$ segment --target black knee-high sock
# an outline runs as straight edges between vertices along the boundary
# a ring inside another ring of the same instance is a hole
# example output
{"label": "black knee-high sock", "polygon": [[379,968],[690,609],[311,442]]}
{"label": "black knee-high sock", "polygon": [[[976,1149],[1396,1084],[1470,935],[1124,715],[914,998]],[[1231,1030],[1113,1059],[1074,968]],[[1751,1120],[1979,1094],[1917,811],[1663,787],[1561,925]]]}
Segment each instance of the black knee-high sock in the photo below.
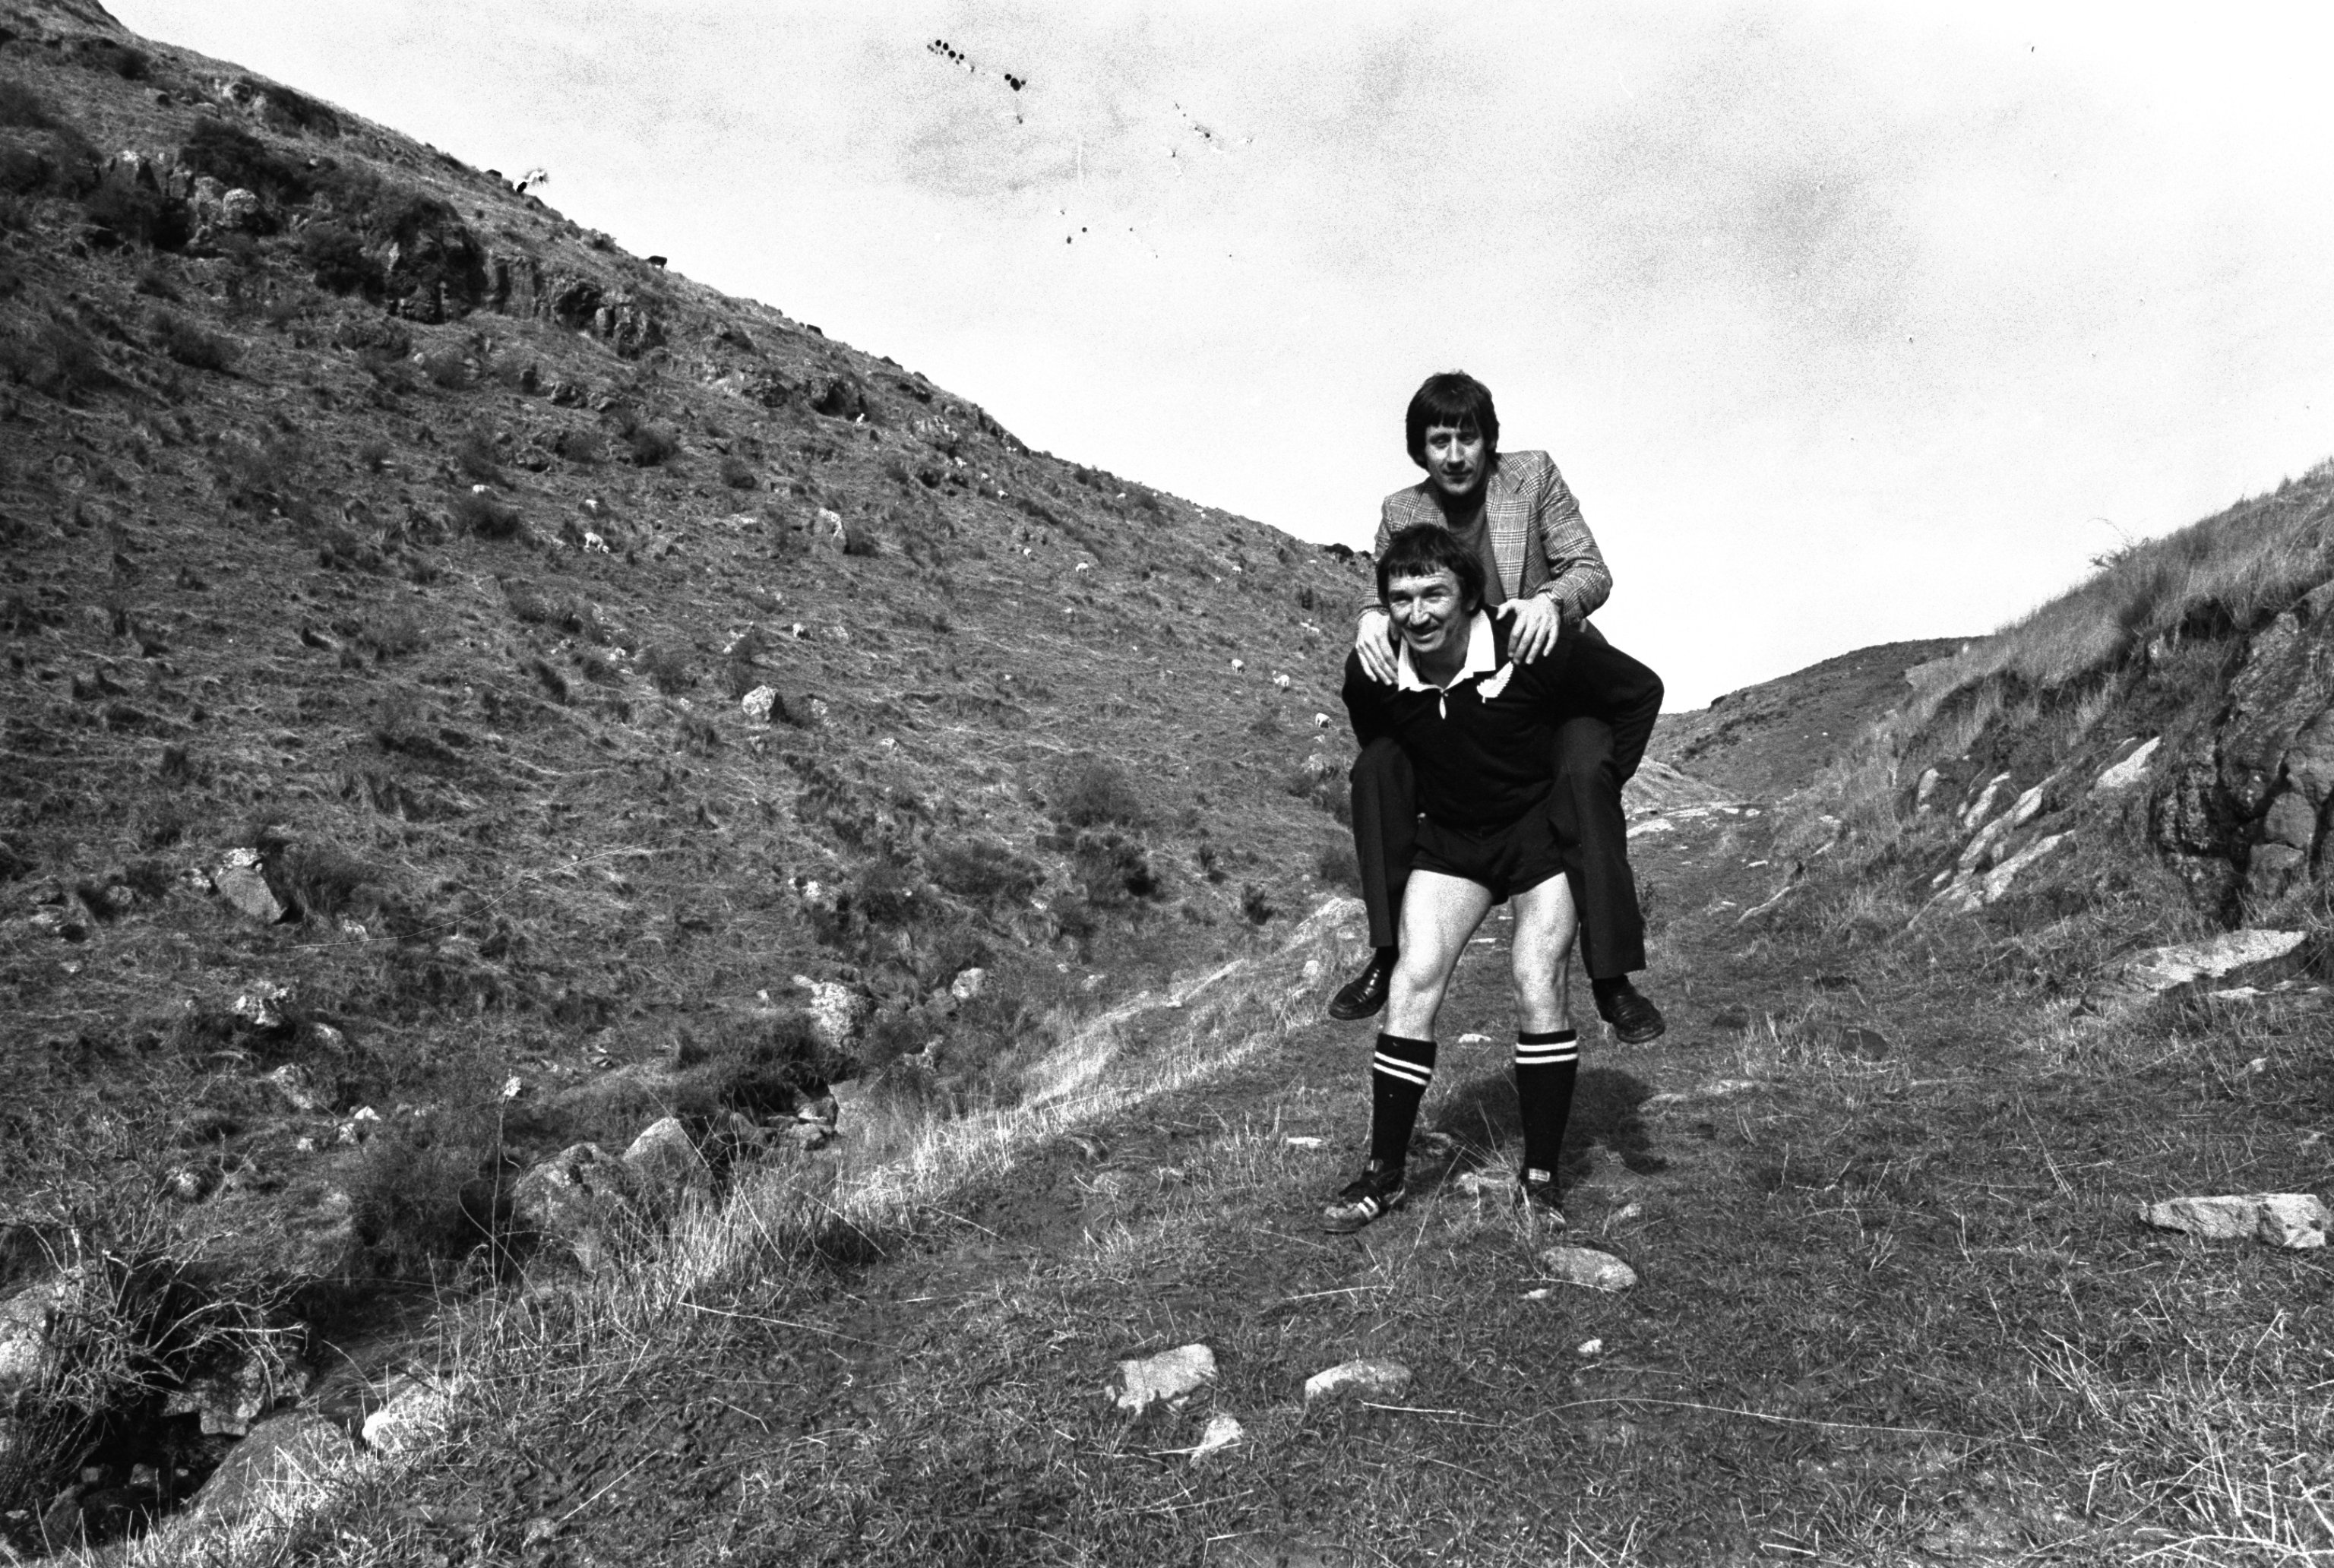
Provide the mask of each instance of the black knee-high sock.
{"label": "black knee-high sock", "polygon": [[1381,1033],[1377,1038],[1372,1073],[1372,1121],[1371,1157],[1374,1162],[1399,1168],[1403,1165],[1421,1101],[1433,1074],[1436,1048],[1434,1041],[1409,1039]]}
{"label": "black knee-high sock", "polygon": [[1518,1032],[1514,1067],[1524,1134],[1524,1169],[1555,1175],[1571,1106],[1577,1065],[1577,1032],[1569,1029],[1548,1033]]}

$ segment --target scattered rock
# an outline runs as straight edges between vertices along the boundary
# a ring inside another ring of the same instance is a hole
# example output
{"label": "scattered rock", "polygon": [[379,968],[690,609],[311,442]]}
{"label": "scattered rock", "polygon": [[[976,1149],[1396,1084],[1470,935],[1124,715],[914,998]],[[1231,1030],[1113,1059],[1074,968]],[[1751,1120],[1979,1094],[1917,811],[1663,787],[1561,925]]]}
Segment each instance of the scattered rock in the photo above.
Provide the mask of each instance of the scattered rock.
{"label": "scattered rock", "polygon": [[778,695],[775,688],[765,685],[756,687],[740,700],[740,707],[747,718],[754,723],[766,725],[770,722],[773,707],[777,700]]}
{"label": "scattered rock", "polygon": [[656,1207],[666,1210],[676,1208],[691,1194],[709,1192],[713,1183],[711,1169],[678,1118],[668,1116],[650,1124],[636,1137],[622,1157],[623,1164],[634,1174],[640,1192]]}
{"label": "scattered rock", "polygon": [[309,1380],[304,1370],[274,1362],[265,1357],[246,1357],[233,1366],[203,1373],[164,1398],[163,1416],[198,1415],[202,1434],[242,1437],[250,1431],[253,1422],[278,1405],[301,1396]]}
{"label": "scattered rock", "polygon": [[960,1003],[969,1002],[980,996],[985,986],[987,976],[986,968],[972,966],[959,973],[951,981],[949,987],[949,995]]}
{"label": "scattered rock", "polygon": [[1538,1261],[1549,1275],[1564,1283],[1615,1294],[1632,1288],[1640,1282],[1635,1271],[1619,1258],[1596,1249],[1569,1246],[1558,1246],[1539,1253]]}
{"label": "scattered rock", "polygon": [[1307,1135],[1289,1135],[1283,1140],[1287,1147],[1299,1150],[1315,1150],[1324,1147],[1325,1140],[1319,1136]]}
{"label": "scattered rock", "polygon": [[211,883],[216,891],[241,914],[267,925],[282,921],[287,910],[270,889],[259,869],[259,856],[255,850],[246,848],[230,850],[223,864],[211,873]]}
{"label": "scattered rock", "polygon": [[1453,1185],[1461,1192],[1477,1198],[1504,1199],[1513,1195],[1517,1189],[1516,1177],[1505,1170],[1484,1168],[1462,1172],[1455,1179]]}
{"label": "scattered rock", "polygon": [[808,996],[811,1030],[821,1044],[836,1052],[850,1053],[867,1014],[866,999],[848,986],[834,981],[815,981],[799,975],[793,977],[793,986]]}
{"label": "scattered rock", "polygon": [[1965,829],[1975,829],[1986,820],[2001,790],[2011,779],[2011,774],[2004,772],[1990,779],[1980,794],[1960,814],[1961,825]]}
{"label": "scattered rock", "polygon": [[1192,1343],[1147,1358],[1124,1360],[1118,1363],[1123,1385],[1115,1399],[1119,1409],[1139,1412],[1158,1400],[1178,1400],[1216,1379],[1216,1361],[1212,1349],[1202,1343]]}
{"label": "scattered rock", "polygon": [[2126,976],[2146,992],[2159,992],[2201,978],[2219,979],[2234,971],[2284,957],[2305,939],[2302,932],[2247,928],[2226,932],[2203,941],[2159,948],[2135,959],[2126,970]]}
{"label": "scattered rock", "polygon": [[0,1299],[0,1408],[5,1408],[14,1394],[39,1381],[48,1371],[53,1350],[50,1330],[56,1315],[71,1308],[79,1289],[77,1276],[65,1273]]}
{"label": "scattered rock", "polygon": [[319,1415],[297,1411],[261,1424],[234,1448],[196,1496],[193,1509],[207,1518],[229,1522],[249,1520],[285,1509],[299,1489],[338,1465],[354,1451],[351,1438],[339,1425]]}
{"label": "scattered rock", "polygon": [[1241,1442],[1246,1435],[1241,1423],[1229,1414],[1218,1412],[1211,1415],[1203,1432],[1201,1442],[1191,1452],[1191,1460],[1195,1465],[1203,1457]]}
{"label": "scattered rock", "polygon": [[2160,747],[2162,736],[2151,737],[2138,746],[2121,759],[2101,772],[2091,789],[2094,794],[2110,794],[2132,787],[2145,778],[2148,765]]}
{"label": "scattered rock", "polygon": [[2007,894],[2017,879],[2027,869],[2072,839],[2071,832],[2058,832],[2040,838],[1984,872],[1966,868],[1959,870],[1949,884],[1931,902],[1930,908],[1955,913],[1971,912],[1995,902]]}
{"label": "scattered rock", "polygon": [[238,996],[229,1009],[234,1015],[244,1020],[255,1031],[272,1031],[283,1028],[285,1023],[285,1008],[292,997],[291,987],[275,982],[262,980],[254,983],[250,989]]}
{"label": "scattered rock", "polygon": [[624,1204],[619,1167],[595,1143],[576,1144],[524,1173],[512,1187],[512,1217],[517,1229],[566,1247],[588,1274],[595,1268],[605,1247],[607,1228],[622,1212]]}
{"label": "scattered rock", "polygon": [[1402,1396],[1412,1381],[1412,1371],[1404,1364],[1392,1360],[1365,1358],[1344,1362],[1314,1374],[1304,1385],[1304,1400],[1307,1405],[1322,1400],[1355,1396],[1388,1399]]}
{"label": "scattered rock", "polygon": [[400,1373],[385,1387],[383,1402],[362,1419],[361,1432],[367,1448],[389,1453],[399,1452],[435,1431],[451,1403],[451,1390],[433,1381]]}
{"label": "scattered rock", "polygon": [[1882,1060],[1890,1053],[1892,1048],[1887,1037],[1876,1030],[1861,1026],[1845,1026],[1837,1029],[1833,1035],[1835,1045],[1843,1053],[1868,1060]]}
{"label": "scattered rock", "polygon": [[270,1085],[291,1109],[304,1113],[317,1114],[330,1111],[330,1100],[316,1088],[305,1068],[296,1063],[285,1064],[264,1075],[260,1081]]}
{"label": "scattered rock", "polygon": [[2230,1240],[2253,1236],[2266,1244],[2291,1251],[2324,1247],[2334,1216],[2316,1195],[2289,1193],[2185,1198],[2146,1205],[2139,1211],[2142,1221],[2152,1227],[2185,1233],[2204,1240]]}

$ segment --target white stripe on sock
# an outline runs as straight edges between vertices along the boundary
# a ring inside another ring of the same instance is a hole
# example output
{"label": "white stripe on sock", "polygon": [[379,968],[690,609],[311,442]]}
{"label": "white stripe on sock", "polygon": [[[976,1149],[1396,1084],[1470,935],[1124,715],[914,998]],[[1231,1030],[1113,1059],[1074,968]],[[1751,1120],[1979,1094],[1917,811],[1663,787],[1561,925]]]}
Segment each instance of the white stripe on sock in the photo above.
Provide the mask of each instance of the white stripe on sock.
{"label": "white stripe on sock", "polygon": [[1379,1053],[1374,1057],[1374,1071],[1424,1087],[1431,1082],[1433,1072],[1432,1067]]}

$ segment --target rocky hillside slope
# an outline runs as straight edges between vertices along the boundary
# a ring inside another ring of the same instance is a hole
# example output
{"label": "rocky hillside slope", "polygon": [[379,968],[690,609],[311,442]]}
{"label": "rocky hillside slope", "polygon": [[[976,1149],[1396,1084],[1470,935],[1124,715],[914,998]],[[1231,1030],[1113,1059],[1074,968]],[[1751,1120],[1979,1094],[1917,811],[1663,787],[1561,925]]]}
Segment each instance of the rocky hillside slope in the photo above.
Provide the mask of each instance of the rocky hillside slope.
{"label": "rocky hillside slope", "polygon": [[[129,34],[87,0],[0,0],[0,1295],[72,1258],[257,1301],[293,1286],[308,1322],[439,1277],[509,1217],[515,1174],[580,1141],[622,1149],[645,1123],[676,1111],[716,1162],[751,1156],[835,1082],[885,1074],[895,1094],[939,1110],[1008,1099],[1068,1017],[1271,933],[1343,868],[1336,665],[1366,578],[1348,556],[1027,447],[967,400],[764,304],[725,297],[584,232],[511,183],[236,67]],[[130,1380],[158,1409],[187,1358]]]}
{"label": "rocky hillside slope", "polygon": [[2106,949],[2245,925],[2311,934],[2292,962],[2322,965],[2334,871],[2327,838],[2334,810],[2334,465],[2323,465],[2277,490],[2107,561],[2095,577],[2021,622],[1913,670],[1909,697],[1836,763],[1795,847],[1826,846],[1867,904],[1944,915],[2001,904],[2010,924],[2053,928]]}

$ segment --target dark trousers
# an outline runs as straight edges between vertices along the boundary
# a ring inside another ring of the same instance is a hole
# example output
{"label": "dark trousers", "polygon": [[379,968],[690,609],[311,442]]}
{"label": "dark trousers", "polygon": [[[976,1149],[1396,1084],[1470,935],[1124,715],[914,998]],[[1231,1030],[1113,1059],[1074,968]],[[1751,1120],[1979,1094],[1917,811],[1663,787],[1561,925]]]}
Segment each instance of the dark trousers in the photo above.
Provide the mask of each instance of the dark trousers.
{"label": "dark trousers", "polygon": [[[1641,762],[1661,706],[1663,685],[1653,670],[1607,644],[1592,629],[1576,639],[1564,679],[1570,708],[1577,715],[1558,726],[1551,760],[1554,785],[1547,805],[1564,851],[1567,880],[1581,919],[1584,961],[1591,978],[1615,978],[1645,967],[1643,921],[1629,861],[1621,788]],[[1383,737],[1365,747],[1350,773],[1353,831],[1372,947],[1397,946],[1401,899],[1415,843],[1418,816],[1412,765],[1397,743]]]}

